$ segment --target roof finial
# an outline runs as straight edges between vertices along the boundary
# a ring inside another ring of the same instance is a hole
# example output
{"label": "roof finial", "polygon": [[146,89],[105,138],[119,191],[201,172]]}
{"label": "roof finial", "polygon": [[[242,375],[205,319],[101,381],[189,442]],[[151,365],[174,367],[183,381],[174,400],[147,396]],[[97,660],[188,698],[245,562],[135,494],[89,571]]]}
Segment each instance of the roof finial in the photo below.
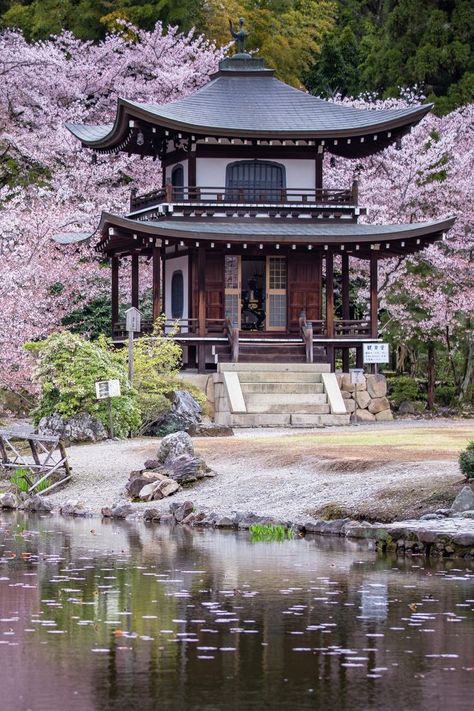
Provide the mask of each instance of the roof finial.
{"label": "roof finial", "polygon": [[237,44],[238,54],[246,54],[244,48],[245,40],[248,35],[245,31],[243,27],[244,23],[244,18],[240,16],[239,21],[239,30],[238,32],[234,30],[233,23],[231,19],[229,19],[229,26],[231,35],[235,40],[236,46]]}

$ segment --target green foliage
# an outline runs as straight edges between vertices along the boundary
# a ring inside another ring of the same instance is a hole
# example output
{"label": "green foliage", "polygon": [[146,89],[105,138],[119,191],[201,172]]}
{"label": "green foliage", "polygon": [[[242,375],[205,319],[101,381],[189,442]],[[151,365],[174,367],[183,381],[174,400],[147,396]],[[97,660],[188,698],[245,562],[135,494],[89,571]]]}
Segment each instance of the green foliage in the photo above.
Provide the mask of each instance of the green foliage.
{"label": "green foliage", "polygon": [[108,407],[106,401],[96,399],[95,381],[114,379],[120,380],[122,396],[112,399],[112,411],[114,430],[117,436],[125,436],[139,428],[141,420],[136,392],[129,385],[126,365],[121,354],[108,348],[104,338],[92,342],[69,332],[53,333],[43,341],[27,344],[26,348],[38,356],[34,376],[42,388],[39,403],[32,413],[36,423],[43,417],[57,412],[66,418],[79,413],[86,412],[97,418],[108,428]]}
{"label": "green foliage", "polygon": [[454,405],[455,401],[456,394],[456,390],[455,386],[451,385],[441,385],[436,388],[435,395],[437,402],[443,406],[448,407]]}
{"label": "green foliage", "polygon": [[25,468],[19,467],[13,471],[10,477],[10,483],[16,488],[18,492],[27,493],[29,488],[32,483]]}
{"label": "green foliage", "polygon": [[109,295],[94,298],[83,306],[70,312],[62,321],[62,325],[66,326],[72,333],[87,335],[90,339],[95,339],[104,334],[108,334],[110,330],[111,312],[111,303]]}
{"label": "green foliage", "polygon": [[413,378],[409,376],[398,376],[388,381],[390,391],[390,398],[394,405],[398,407],[402,401],[420,401],[420,396],[419,387],[417,381]]}
{"label": "green foliage", "polygon": [[474,479],[474,440],[469,443],[464,451],[460,453],[459,460],[459,465],[462,473],[465,475],[466,479]]}
{"label": "green foliage", "polygon": [[283,525],[259,524],[252,524],[249,528],[251,542],[283,542],[284,540],[293,538],[293,531],[290,529],[286,529]]}

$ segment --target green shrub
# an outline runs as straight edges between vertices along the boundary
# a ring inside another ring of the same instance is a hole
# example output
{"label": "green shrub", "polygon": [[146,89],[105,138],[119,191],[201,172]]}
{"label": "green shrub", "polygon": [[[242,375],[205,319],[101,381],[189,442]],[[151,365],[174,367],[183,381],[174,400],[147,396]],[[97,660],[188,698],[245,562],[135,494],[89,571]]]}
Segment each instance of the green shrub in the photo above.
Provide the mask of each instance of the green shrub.
{"label": "green shrub", "polygon": [[95,381],[114,379],[120,380],[122,396],[112,398],[112,414],[115,433],[119,436],[126,436],[139,428],[141,420],[137,399],[137,394],[128,384],[128,371],[121,354],[108,348],[104,337],[93,343],[80,336],[66,331],[53,334],[43,341],[27,344],[26,348],[38,356],[34,376],[41,388],[39,403],[32,413],[34,421],[38,423],[41,418],[56,412],[66,418],[84,412],[96,417],[108,428],[108,405],[106,400],[96,400]]}
{"label": "green shrub", "polygon": [[448,407],[455,403],[456,388],[452,385],[441,385],[436,388],[435,394],[436,400],[440,405]]}
{"label": "green shrub", "polygon": [[398,407],[402,401],[414,401],[422,399],[422,394],[420,393],[418,384],[416,380],[409,376],[399,376],[389,380],[390,392],[390,398],[394,405]]}
{"label": "green shrub", "polygon": [[32,481],[31,481],[25,468],[18,467],[10,476],[10,483],[16,488],[18,492],[26,493],[31,485]]}
{"label": "green shrub", "polygon": [[462,473],[465,475],[466,479],[474,479],[474,440],[469,443],[464,451],[460,453],[459,460],[459,465]]}
{"label": "green shrub", "polygon": [[261,524],[252,524],[249,528],[251,542],[274,541],[281,542],[287,539],[293,538],[293,531],[290,529],[286,529],[283,525]]}

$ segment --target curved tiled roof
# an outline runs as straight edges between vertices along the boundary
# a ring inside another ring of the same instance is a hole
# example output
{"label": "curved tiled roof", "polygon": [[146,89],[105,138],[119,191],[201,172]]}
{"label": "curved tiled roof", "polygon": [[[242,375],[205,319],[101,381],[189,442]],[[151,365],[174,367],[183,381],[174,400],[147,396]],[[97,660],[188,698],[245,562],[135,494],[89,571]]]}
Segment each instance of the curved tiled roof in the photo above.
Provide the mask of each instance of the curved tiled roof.
{"label": "curved tiled roof", "polygon": [[139,103],[119,98],[115,124],[96,126],[67,124],[68,129],[87,146],[99,149],[111,148],[126,140],[129,120],[137,119],[154,126],[190,134],[244,138],[299,138],[304,139],[345,138],[365,136],[379,132],[401,129],[407,130],[430,110],[431,104],[395,110],[366,110],[332,103],[311,95],[287,85],[275,78],[272,71],[254,67],[249,59],[250,70],[243,70],[241,61],[238,70],[232,69],[232,60],[225,60],[220,71],[203,87],[183,99],[167,104]]}

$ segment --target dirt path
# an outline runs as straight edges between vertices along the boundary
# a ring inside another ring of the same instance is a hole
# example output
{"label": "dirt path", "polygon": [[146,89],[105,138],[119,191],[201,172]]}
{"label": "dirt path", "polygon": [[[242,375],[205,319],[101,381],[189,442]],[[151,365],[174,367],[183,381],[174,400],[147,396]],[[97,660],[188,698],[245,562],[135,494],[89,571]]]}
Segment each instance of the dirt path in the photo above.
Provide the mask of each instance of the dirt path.
{"label": "dirt path", "polygon": [[[376,428],[366,427],[303,431],[269,430],[241,430],[232,438],[195,438],[195,447],[218,474],[215,478],[205,480],[175,495],[173,501],[192,499],[198,506],[224,513],[239,510],[297,520],[326,511],[332,515],[365,516],[382,521],[408,517],[449,505],[461,486],[457,460],[459,452],[474,435],[474,420],[399,423]],[[70,447],[69,451],[75,477],[67,489],[50,497],[56,503],[75,498],[83,500],[92,510],[97,511],[121,497],[130,470],[142,468],[144,460],[155,456],[160,440],[147,438]],[[169,500],[157,502],[160,507],[168,508]]]}

